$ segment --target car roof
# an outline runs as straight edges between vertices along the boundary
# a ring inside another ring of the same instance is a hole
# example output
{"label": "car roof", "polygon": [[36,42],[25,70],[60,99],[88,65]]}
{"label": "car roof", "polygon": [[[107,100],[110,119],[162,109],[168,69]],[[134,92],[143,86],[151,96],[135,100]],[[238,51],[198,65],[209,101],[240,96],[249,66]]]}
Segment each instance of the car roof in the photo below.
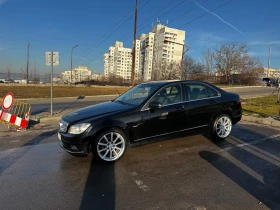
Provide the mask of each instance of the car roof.
{"label": "car roof", "polygon": [[208,83],[203,81],[197,80],[164,80],[160,81],[152,81],[144,83],[141,84],[151,84],[161,86],[174,83],[185,82],[197,82]]}

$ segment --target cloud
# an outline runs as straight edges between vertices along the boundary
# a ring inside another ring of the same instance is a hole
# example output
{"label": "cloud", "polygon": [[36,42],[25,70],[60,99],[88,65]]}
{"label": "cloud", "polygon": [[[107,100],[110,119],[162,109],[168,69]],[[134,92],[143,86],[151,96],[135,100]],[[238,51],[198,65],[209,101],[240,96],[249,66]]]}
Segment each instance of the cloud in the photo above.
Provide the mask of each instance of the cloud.
{"label": "cloud", "polygon": [[226,38],[221,37],[214,34],[210,32],[202,32],[197,35],[196,43],[199,45],[208,47],[212,47],[225,41],[226,41]]}
{"label": "cloud", "polygon": [[244,33],[228,22],[226,21],[222,18],[213,12],[210,11],[199,4],[194,0],[192,0],[194,3],[202,9],[217,17],[219,19],[224,23],[228,25],[232,28],[238,32],[242,34],[244,34]]}
{"label": "cloud", "polygon": [[248,45],[269,45],[280,44],[280,40],[275,40],[277,41],[254,41],[248,42]]}

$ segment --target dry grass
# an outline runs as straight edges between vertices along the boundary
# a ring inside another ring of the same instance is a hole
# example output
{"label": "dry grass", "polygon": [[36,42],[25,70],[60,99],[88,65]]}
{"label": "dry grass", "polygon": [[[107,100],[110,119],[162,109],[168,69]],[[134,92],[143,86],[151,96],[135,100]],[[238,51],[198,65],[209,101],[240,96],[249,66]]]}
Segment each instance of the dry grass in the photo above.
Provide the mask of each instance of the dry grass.
{"label": "dry grass", "polygon": [[[54,86],[53,89],[53,96],[54,98],[65,97],[77,97],[81,95],[85,96],[106,95],[118,94],[117,92],[118,90],[121,94],[122,93],[129,89],[128,87],[112,87],[108,86],[92,87],[84,87],[58,86]],[[20,86],[20,85],[13,86],[1,85],[0,88],[0,98],[5,96],[4,95],[8,92],[12,92],[14,95],[16,99],[25,98],[50,98],[50,86],[34,85],[24,85]]]}
{"label": "dry grass", "polygon": [[280,106],[277,102],[277,95],[274,95],[270,96],[255,98],[243,100],[242,101],[243,112],[249,114],[257,114],[261,116],[279,116],[279,112]]}

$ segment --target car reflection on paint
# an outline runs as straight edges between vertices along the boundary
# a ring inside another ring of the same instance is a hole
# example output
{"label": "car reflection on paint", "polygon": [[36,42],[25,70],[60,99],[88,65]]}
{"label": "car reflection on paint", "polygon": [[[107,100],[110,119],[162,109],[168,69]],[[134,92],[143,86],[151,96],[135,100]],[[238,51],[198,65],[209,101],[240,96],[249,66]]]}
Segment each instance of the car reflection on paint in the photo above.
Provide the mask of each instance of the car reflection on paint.
{"label": "car reflection on paint", "polygon": [[222,140],[229,136],[231,132],[232,126],[241,120],[242,112],[241,101],[239,95],[233,93],[229,93],[209,83],[198,81],[159,81],[144,83],[136,86],[115,99],[111,101],[77,110],[74,112],[64,115],[60,121],[58,134],[63,149],[71,154],[84,155],[88,155],[91,151],[99,160],[111,162],[118,160],[124,155],[128,147],[141,145],[144,142],[149,142],[158,137],[177,134],[183,132],[191,132],[196,133],[209,132],[214,139]]}

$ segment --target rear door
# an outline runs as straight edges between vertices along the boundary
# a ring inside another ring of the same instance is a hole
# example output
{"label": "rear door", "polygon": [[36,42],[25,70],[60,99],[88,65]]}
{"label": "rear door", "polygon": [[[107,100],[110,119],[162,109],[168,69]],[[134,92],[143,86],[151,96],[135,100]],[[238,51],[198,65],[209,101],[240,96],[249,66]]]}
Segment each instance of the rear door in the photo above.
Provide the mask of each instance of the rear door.
{"label": "rear door", "polygon": [[217,113],[221,106],[221,97],[220,93],[213,88],[203,83],[185,83],[184,85],[187,96],[187,102],[185,103],[185,107],[187,114],[187,128],[190,129],[208,126],[213,116]]}

